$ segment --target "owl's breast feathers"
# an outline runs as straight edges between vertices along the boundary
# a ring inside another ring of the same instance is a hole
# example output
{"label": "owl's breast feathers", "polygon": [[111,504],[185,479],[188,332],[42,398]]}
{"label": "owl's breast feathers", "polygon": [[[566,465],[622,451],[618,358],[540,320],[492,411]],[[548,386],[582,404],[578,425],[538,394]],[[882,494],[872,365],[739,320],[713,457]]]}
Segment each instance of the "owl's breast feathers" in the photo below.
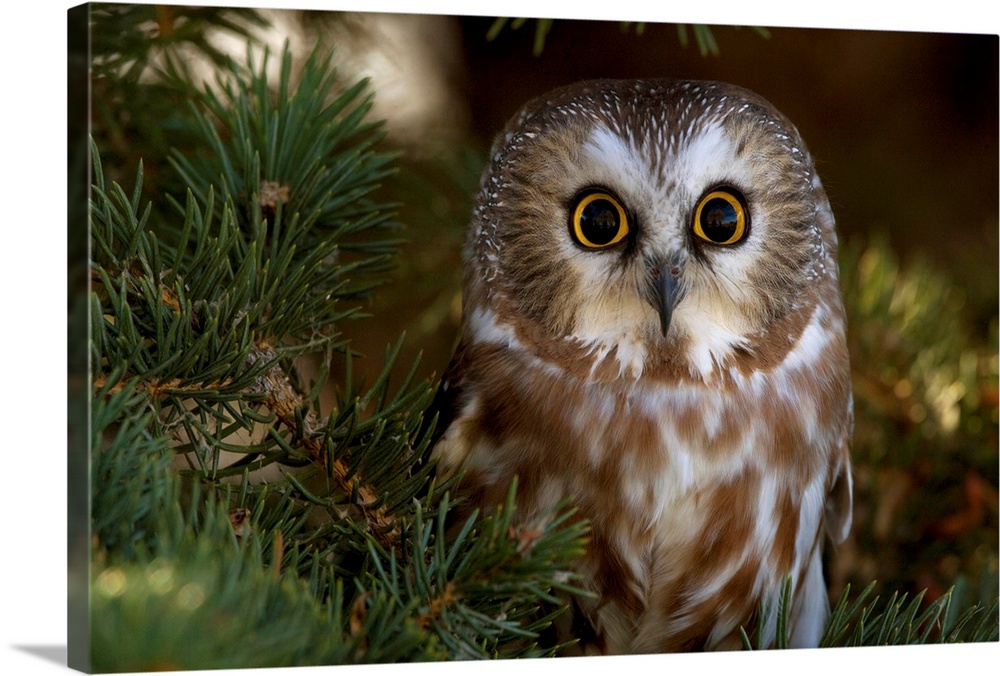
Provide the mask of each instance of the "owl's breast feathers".
{"label": "owl's breast feathers", "polygon": [[850,524],[849,440],[851,424],[851,401],[842,328],[822,307],[810,314],[781,360],[771,354],[767,368],[745,373],[733,365],[711,384],[695,379],[623,379],[590,377],[605,372],[579,355],[560,364],[537,356],[513,327],[466,337],[456,355],[438,399],[444,408],[443,435],[433,451],[445,472],[462,471],[461,489],[473,496],[474,505],[490,509],[502,503],[513,478],[518,477],[518,507],[523,520],[542,519],[564,496],[572,496],[581,516],[591,522],[591,543],[581,569],[603,600],[584,611],[596,632],[600,652],[670,651],[739,646],[736,632],[749,621],[760,602],[774,600],[786,575],[796,584],[793,642],[806,646],[817,642],[828,610],[819,559],[824,528],[837,542],[845,536]]}
{"label": "owl's breast feathers", "polygon": [[[461,472],[460,489],[486,510],[502,503],[516,475],[519,519],[543,519],[568,495],[591,526],[590,543],[578,569],[600,599],[579,609],[593,628],[594,648],[611,653],[738,647],[738,629],[752,621],[759,604],[773,604],[786,577],[793,581],[792,645],[818,644],[829,610],[820,557],[824,531],[839,542],[852,521],[849,443],[852,421],[849,362],[838,278],[833,214],[802,139],[789,121],[763,98],[729,84],[658,81],[592,81],[562,88],[527,104],[499,137],[483,179],[465,249],[462,340],[438,397],[443,434],[433,450],[443,472]],[[776,612],[770,612],[763,635],[774,637]]]}

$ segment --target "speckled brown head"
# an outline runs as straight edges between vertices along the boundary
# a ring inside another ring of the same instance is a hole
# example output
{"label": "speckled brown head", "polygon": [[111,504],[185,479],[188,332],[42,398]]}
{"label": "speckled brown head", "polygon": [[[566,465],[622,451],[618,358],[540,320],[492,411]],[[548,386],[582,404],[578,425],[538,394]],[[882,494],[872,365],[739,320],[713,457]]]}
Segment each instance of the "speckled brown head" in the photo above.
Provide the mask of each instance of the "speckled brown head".
{"label": "speckled brown head", "polygon": [[[775,350],[790,348],[786,334],[800,323],[789,317],[823,283],[835,299],[837,289],[833,219],[804,143],[787,119],[759,96],[731,85],[702,82],[604,80],[568,86],[528,103],[498,137],[477,203],[466,252],[466,313],[487,312],[517,329],[528,343],[564,341],[567,360],[580,349],[603,356],[614,352],[618,368],[636,376],[668,366],[696,377],[707,377],[718,367],[776,358]],[[584,230],[602,230],[589,240]]]}

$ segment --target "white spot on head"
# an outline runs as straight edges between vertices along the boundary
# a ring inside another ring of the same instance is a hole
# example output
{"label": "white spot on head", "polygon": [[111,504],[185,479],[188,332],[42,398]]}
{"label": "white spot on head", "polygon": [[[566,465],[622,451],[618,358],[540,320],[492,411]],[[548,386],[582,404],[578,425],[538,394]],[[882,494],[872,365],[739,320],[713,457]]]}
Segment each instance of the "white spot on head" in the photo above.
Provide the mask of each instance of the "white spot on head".
{"label": "white spot on head", "polygon": [[745,164],[738,156],[736,145],[720,122],[713,121],[701,126],[698,134],[690,137],[687,143],[677,149],[678,176],[683,176],[686,184],[700,187],[699,193],[724,178],[736,182],[750,182],[752,176]]}

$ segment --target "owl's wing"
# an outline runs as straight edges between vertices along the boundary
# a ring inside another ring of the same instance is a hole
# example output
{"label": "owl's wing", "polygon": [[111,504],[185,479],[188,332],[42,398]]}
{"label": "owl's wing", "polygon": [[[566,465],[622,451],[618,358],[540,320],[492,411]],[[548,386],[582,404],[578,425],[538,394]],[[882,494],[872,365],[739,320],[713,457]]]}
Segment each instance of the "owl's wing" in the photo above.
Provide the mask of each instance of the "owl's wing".
{"label": "owl's wing", "polygon": [[432,434],[430,449],[434,447],[444,434],[457,415],[462,392],[465,354],[465,344],[463,340],[458,346],[444,374],[431,404],[425,413],[424,422],[425,426],[429,426],[437,415]]}
{"label": "owl's wing", "polygon": [[832,483],[826,499],[825,510],[825,525],[827,534],[834,542],[839,544],[845,540],[850,531],[853,518],[853,481],[851,473],[850,454],[850,443],[847,435],[845,435],[835,452],[833,460]]}

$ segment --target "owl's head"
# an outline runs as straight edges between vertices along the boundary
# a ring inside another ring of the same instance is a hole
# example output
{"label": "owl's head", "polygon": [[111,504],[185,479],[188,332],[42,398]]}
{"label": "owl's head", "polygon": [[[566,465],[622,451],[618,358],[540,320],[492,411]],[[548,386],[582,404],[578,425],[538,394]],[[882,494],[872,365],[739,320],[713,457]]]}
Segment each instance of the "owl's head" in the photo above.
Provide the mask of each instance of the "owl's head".
{"label": "owl's head", "polygon": [[754,368],[783,359],[821,299],[838,303],[833,218],[809,154],[793,125],[764,99],[742,88],[719,83],[657,80],[613,81],[589,81],[560,89],[525,105],[496,141],[477,203],[466,251],[465,307],[467,335],[473,340],[517,342],[545,362],[606,378],[654,376],[706,379],[730,367]]}

